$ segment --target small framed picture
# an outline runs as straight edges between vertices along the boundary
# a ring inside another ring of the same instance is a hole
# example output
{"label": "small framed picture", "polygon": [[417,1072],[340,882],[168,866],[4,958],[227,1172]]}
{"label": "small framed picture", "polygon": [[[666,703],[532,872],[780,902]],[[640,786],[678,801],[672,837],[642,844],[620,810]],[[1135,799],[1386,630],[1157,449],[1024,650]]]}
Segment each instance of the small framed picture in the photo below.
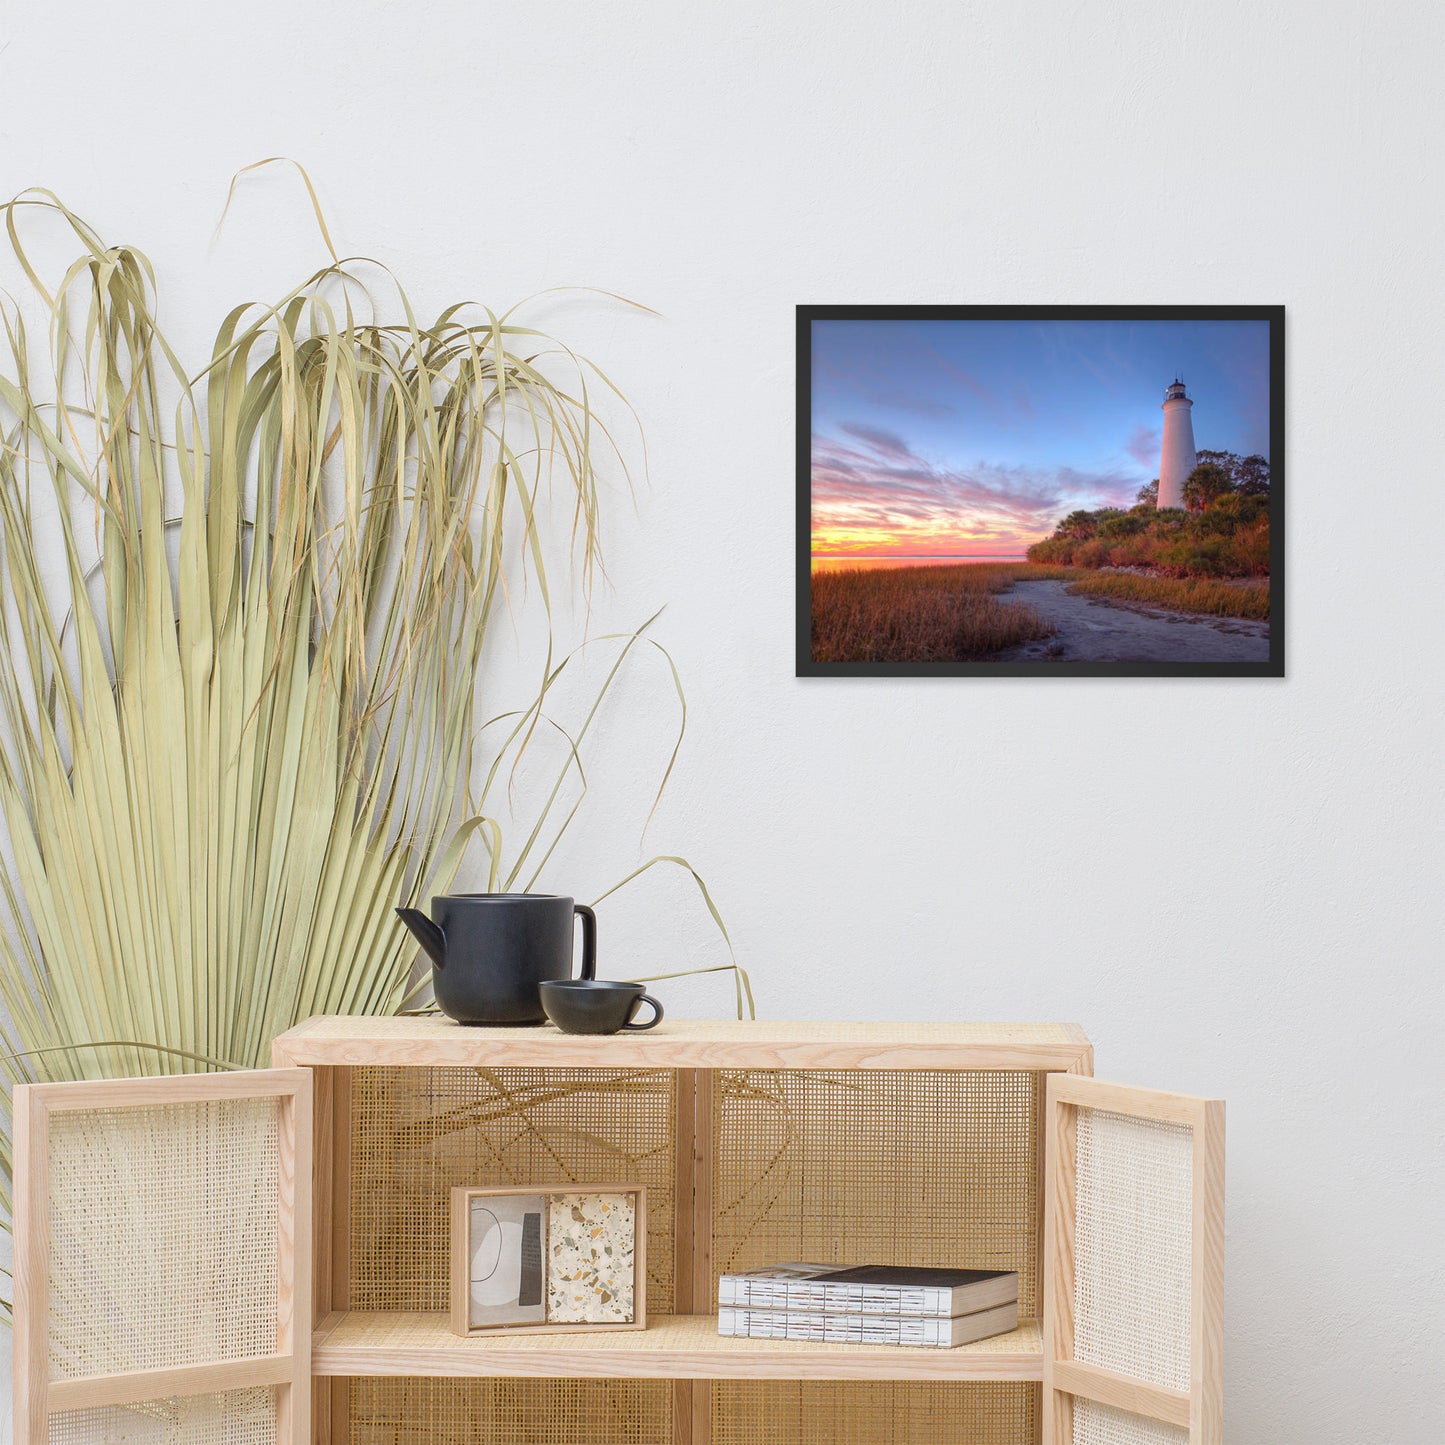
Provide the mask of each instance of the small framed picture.
{"label": "small framed picture", "polygon": [[453,1188],[451,1199],[451,1324],[455,1333],[546,1331],[559,1332],[645,1328],[645,1189],[634,1184],[554,1187]]}

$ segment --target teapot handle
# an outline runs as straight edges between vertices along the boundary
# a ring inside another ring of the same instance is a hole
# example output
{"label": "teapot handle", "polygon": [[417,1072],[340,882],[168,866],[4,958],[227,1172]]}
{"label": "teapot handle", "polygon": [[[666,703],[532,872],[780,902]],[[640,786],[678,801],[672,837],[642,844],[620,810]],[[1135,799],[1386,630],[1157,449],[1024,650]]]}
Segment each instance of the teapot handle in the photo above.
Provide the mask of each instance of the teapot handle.
{"label": "teapot handle", "polygon": [[596,975],[596,945],[597,933],[595,913],[591,907],[577,903],[574,907],[575,914],[581,918],[583,926],[583,960],[579,977],[584,980],[594,980]]}

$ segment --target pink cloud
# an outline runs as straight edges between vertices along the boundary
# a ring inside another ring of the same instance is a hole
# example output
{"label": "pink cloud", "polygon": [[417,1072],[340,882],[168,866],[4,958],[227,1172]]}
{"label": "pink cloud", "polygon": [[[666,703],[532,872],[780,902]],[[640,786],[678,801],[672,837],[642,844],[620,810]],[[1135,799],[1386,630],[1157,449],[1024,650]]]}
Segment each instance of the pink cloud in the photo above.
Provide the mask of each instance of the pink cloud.
{"label": "pink cloud", "polygon": [[815,534],[846,530],[854,534],[923,528],[1028,541],[1049,534],[1059,517],[1075,507],[1126,506],[1132,503],[1139,484],[1133,470],[1083,472],[1067,467],[1038,469],[983,462],[967,468],[939,466],[917,455],[899,437],[877,428],[845,424],[846,439],[814,435],[812,455],[812,511]]}
{"label": "pink cloud", "polygon": [[1137,423],[1123,449],[1140,464],[1151,472],[1157,471],[1160,458],[1161,440],[1161,431],[1157,428]]}

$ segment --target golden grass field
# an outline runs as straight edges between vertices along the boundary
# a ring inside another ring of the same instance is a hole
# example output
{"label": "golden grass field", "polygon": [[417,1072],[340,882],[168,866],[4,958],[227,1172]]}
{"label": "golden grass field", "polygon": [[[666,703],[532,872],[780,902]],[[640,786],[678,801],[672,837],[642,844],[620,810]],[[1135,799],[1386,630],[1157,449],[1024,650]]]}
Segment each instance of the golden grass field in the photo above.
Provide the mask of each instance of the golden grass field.
{"label": "golden grass field", "polygon": [[1270,614],[1270,584],[1268,578],[1243,581],[1229,581],[1206,578],[1171,578],[1142,576],[1125,573],[1092,573],[1080,569],[1070,590],[1080,594],[1114,597],[1122,600],[1149,603],[1184,612],[1268,621]]}
{"label": "golden grass field", "polygon": [[1022,564],[953,564],[934,566],[822,572],[812,575],[812,657],[819,662],[914,662],[978,660],[1010,646],[1051,635],[1052,630],[1030,605],[1000,601],[998,597],[1019,577],[1045,578],[1073,576],[1073,569]]}
{"label": "golden grass field", "polygon": [[1264,619],[1269,617],[1269,581],[1235,582],[1191,578],[1159,578],[1123,573],[1100,574],[1089,569],[1028,563],[956,564],[815,572],[811,579],[812,599],[811,622],[812,657],[815,662],[940,662],[984,660],[1004,649],[1053,635],[1054,629],[1027,603],[1009,600],[1006,593],[1015,581],[1064,580],[1075,591],[1199,614]]}

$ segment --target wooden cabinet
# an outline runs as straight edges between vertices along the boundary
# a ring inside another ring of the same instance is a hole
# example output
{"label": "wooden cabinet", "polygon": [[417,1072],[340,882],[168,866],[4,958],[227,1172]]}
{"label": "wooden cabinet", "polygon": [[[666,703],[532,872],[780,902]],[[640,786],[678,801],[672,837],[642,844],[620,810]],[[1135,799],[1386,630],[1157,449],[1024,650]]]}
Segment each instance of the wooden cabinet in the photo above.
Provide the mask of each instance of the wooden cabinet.
{"label": "wooden cabinet", "polygon": [[[441,1019],[313,1018],[275,1040],[272,1071],[33,1087],[17,1091],[16,1445],[455,1445],[925,1445],[1198,1445],[1219,1445],[1223,1106],[1093,1081],[1091,1046],[1076,1025],[669,1022],[650,1032],[595,1039],[543,1029],[466,1029]],[[452,1186],[602,1182],[643,1184],[648,1191],[648,1327],[645,1331],[458,1337],[447,1326],[448,1197]],[[1016,1331],[952,1351],[719,1338],[713,1317],[717,1273],[791,1258],[971,1265],[1019,1270],[1022,1320]],[[128,1270],[147,1283],[126,1299]]]}

